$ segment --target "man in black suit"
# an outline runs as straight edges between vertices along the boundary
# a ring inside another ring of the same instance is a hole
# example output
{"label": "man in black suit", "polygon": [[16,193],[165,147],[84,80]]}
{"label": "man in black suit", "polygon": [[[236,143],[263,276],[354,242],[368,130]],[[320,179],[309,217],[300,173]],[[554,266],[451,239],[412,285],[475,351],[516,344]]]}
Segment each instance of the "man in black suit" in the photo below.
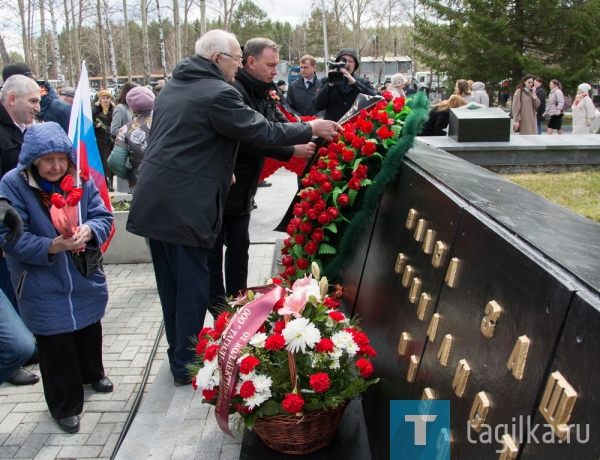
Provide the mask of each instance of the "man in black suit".
{"label": "man in black suit", "polygon": [[289,86],[287,96],[287,103],[291,112],[300,116],[309,116],[322,115],[313,107],[312,102],[316,95],[320,90],[322,86],[321,82],[316,76],[316,59],[310,55],[305,55],[300,58],[300,66],[301,78],[293,82]]}

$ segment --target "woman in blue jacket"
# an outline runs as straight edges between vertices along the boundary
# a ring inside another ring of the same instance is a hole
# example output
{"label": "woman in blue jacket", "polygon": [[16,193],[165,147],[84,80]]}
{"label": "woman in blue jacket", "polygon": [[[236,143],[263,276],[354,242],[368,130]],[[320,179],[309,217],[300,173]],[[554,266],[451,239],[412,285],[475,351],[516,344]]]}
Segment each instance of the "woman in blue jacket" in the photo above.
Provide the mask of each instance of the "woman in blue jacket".
{"label": "woman in blue jacket", "polygon": [[51,197],[54,192],[64,193],[58,188],[67,175],[76,176],[76,160],[71,142],[60,125],[50,122],[32,125],[26,132],[17,167],[4,176],[0,185],[0,194],[9,199],[24,221],[24,235],[16,242],[6,240],[7,228],[0,226],[0,245],[6,256],[22,319],[36,338],[39,350],[40,367],[46,400],[51,414],[66,433],[79,431],[79,416],[83,408],[83,384],[91,384],[96,392],[113,392],[113,385],[104,373],[102,358],[102,331],[100,321],[104,315],[108,297],[107,281],[101,267],[85,276],[77,269],[72,253],[84,247],[92,250],[99,248],[109,235],[113,217],[104,205],[93,180],[82,182],[81,224],[70,239],[58,234],[50,218]]}

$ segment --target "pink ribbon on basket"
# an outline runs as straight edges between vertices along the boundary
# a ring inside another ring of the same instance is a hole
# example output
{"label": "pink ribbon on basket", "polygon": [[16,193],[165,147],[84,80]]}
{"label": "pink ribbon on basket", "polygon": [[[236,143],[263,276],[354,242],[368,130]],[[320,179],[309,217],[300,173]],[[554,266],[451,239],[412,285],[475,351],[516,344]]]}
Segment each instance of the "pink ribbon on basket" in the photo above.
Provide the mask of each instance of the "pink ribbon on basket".
{"label": "pink ribbon on basket", "polygon": [[219,391],[215,411],[217,422],[223,432],[233,436],[229,426],[229,413],[231,396],[235,387],[240,351],[258,330],[272,311],[274,304],[285,295],[285,289],[279,286],[270,285],[250,288],[254,293],[264,293],[261,297],[245,305],[233,316],[223,334],[223,340],[218,357],[220,378]]}

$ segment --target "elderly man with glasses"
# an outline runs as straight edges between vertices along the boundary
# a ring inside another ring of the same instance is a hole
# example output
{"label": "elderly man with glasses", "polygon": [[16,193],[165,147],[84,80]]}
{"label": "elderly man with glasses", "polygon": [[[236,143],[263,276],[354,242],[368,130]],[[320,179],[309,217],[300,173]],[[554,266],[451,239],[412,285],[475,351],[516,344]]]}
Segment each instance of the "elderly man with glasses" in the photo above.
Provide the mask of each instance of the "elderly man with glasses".
{"label": "elderly man with glasses", "polygon": [[263,148],[310,143],[313,135],[330,139],[342,128],[332,121],[317,120],[306,123],[273,123],[244,104],[242,96],[231,84],[241,66],[242,51],[234,35],[220,30],[211,30],[196,42],[196,55],[182,60],[174,69],[172,77],[162,90],[154,106],[153,121],[143,165],[140,171],[127,225],[127,231],[148,238],[162,307],[168,344],[167,352],[175,385],[182,385],[189,381],[187,365],[192,362],[195,354],[190,337],[196,337],[202,327],[209,301],[208,251],[213,247],[221,229],[225,204],[230,186],[234,179],[233,172],[240,140]]}

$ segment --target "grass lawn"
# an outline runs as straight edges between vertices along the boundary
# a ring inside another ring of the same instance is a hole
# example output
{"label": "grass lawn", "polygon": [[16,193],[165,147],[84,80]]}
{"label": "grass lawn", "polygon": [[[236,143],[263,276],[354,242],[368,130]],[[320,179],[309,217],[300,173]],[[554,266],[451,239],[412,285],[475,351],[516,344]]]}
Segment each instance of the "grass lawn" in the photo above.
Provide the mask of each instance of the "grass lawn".
{"label": "grass lawn", "polygon": [[600,171],[585,171],[583,172],[547,173],[531,174],[508,174],[502,175],[507,179],[524,187],[566,208],[596,222],[600,223]]}

